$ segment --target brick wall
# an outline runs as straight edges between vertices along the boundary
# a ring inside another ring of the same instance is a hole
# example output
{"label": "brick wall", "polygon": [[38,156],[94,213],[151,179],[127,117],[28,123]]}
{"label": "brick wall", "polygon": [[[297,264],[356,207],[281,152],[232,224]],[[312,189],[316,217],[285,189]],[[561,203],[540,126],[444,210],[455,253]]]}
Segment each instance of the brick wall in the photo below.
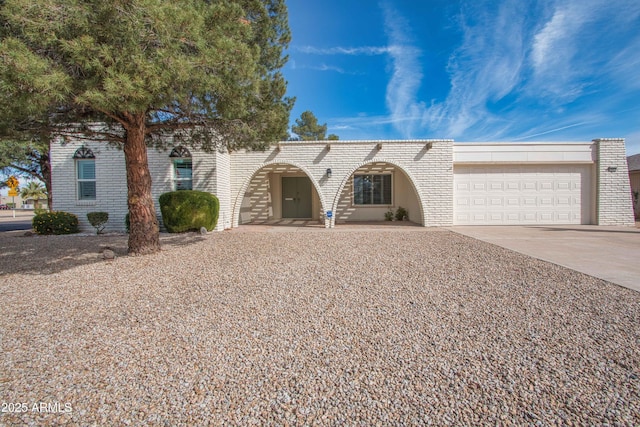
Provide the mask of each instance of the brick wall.
{"label": "brick wall", "polygon": [[624,139],[603,139],[593,140],[597,145],[598,156],[597,169],[597,225],[612,225],[633,226],[634,222],[632,202]]}
{"label": "brick wall", "polygon": [[[322,214],[330,210],[337,215],[344,214],[344,191],[349,191],[348,183],[355,171],[368,164],[387,163],[392,165],[404,175],[417,191],[418,199],[423,201],[422,212],[413,218],[420,218],[423,225],[432,226],[452,225],[453,211],[453,182],[452,159],[453,153],[451,140],[414,140],[412,141],[360,141],[284,142],[263,152],[250,152],[242,151],[231,154],[231,189],[234,217],[234,226],[238,224],[239,213],[247,204],[246,198],[251,196],[250,186],[254,175],[267,166],[274,164],[286,164],[299,168],[309,176],[318,193]],[[326,227],[332,225],[336,219],[334,215],[333,220],[324,219]],[[326,170],[331,168],[332,174],[331,178],[327,177]],[[410,185],[406,192],[415,192]]]}
{"label": "brick wall", "polygon": [[[86,213],[94,211],[105,211],[109,213],[109,220],[104,231],[125,231],[125,217],[128,212],[126,173],[123,150],[98,142],[71,142],[63,144],[58,140],[53,143],[51,151],[52,175],[52,188],[54,196],[54,210],[71,212],[78,216],[81,230],[89,232],[94,230],[86,218]],[[191,150],[193,169],[193,188],[215,194],[219,179],[217,175],[228,173],[228,155],[217,153],[207,153]],[[152,194],[155,204],[156,213],[161,229],[163,227],[158,199],[161,194],[173,190],[173,161],[169,156],[171,150],[157,150],[149,147],[147,154],[150,173],[152,178]],[[96,200],[88,200],[82,201],[77,199],[76,168],[73,156],[76,150],[83,145],[92,150],[95,156],[96,178]],[[223,200],[228,200],[228,178],[225,178],[221,186]],[[223,229],[224,214],[221,208],[218,229]],[[230,218],[227,201],[227,219]],[[224,164],[226,158],[226,169]]]}
{"label": "brick wall", "polygon": [[[208,153],[191,150],[193,165],[193,188],[216,194],[220,200],[220,214],[217,230],[238,226],[241,215],[249,219],[268,219],[279,213],[279,188],[273,177],[277,168],[286,174],[309,176],[313,187],[313,216],[330,228],[336,220],[383,218],[383,212],[357,212],[351,204],[351,181],[354,173],[387,169],[394,174],[394,207],[406,203],[412,220],[426,226],[447,226],[453,223],[453,161],[454,149],[452,140],[412,140],[408,141],[361,141],[283,142],[262,152],[239,151],[230,154],[224,150]],[[127,206],[127,192],[124,156],[121,150],[96,142],[84,142],[85,146],[93,150],[96,157],[97,197],[96,201],[78,201],[76,194],[76,170],[73,155],[82,142],[62,143],[58,141],[52,145],[51,155],[53,174],[54,209],[68,211],[78,215],[83,230],[92,230],[86,219],[86,212],[107,211],[111,216],[106,230],[123,230]],[[600,139],[593,142],[597,149],[597,195],[596,218],[599,225],[633,225],[633,218],[624,144],[622,139]],[[173,170],[169,152],[149,148],[148,157],[152,180],[152,190],[159,219],[160,213],[157,201],[160,194],[173,189]],[[330,210],[334,215],[330,221],[325,214]],[[327,177],[327,169],[332,169],[331,177]],[[527,149],[518,145],[520,151]]]}
{"label": "brick wall", "polygon": [[[60,139],[52,142],[51,151],[53,210],[71,212],[78,216],[81,230],[86,232],[95,231],[86,218],[86,213],[96,211],[104,211],[109,213],[109,220],[106,226],[105,231],[122,231],[125,227],[125,216],[128,211],[127,206],[127,189],[124,158],[123,152],[116,148],[108,146],[104,143],[88,142],[73,142],[62,144]],[[95,156],[96,186],[96,200],[77,200],[76,166],[73,158],[75,151],[83,145],[92,150]]]}

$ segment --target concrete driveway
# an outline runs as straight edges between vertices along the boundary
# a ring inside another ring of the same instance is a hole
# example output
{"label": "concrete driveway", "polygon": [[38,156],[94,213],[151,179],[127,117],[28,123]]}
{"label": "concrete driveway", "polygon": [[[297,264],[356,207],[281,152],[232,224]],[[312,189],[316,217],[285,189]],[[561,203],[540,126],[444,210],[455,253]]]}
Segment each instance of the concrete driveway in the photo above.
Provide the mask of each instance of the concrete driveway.
{"label": "concrete driveway", "polygon": [[627,227],[583,226],[457,226],[448,228],[452,231],[500,246],[524,254],[560,265],[629,288],[640,291],[640,229]]}

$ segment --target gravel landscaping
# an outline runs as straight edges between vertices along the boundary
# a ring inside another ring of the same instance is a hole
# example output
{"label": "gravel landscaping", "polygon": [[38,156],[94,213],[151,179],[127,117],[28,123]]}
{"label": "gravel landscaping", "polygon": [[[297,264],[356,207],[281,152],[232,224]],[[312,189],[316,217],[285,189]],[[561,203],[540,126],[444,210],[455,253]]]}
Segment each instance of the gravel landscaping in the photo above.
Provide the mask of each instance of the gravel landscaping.
{"label": "gravel landscaping", "polygon": [[[448,231],[415,227],[406,229],[355,231],[301,229],[295,232],[230,232],[163,236],[163,252],[145,257],[126,257],[126,236],[24,236],[20,233],[0,233],[0,351],[1,425],[364,425],[640,425],[640,293]],[[116,260],[104,261],[100,254],[106,247],[116,252]]]}

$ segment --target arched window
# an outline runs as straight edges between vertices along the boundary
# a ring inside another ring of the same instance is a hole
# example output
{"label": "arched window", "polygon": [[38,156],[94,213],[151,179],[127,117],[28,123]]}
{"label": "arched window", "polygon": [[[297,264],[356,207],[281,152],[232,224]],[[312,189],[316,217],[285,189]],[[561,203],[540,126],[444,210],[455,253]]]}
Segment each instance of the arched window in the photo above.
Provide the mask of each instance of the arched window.
{"label": "arched window", "polygon": [[190,152],[186,147],[182,146],[179,146],[174,148],[171,152],[169,157],[174,158],[190,158],[192,157]]}
{"label": "arched window", "polygon": [[192,163],[191,154],[187,148],[182,146],[174,147],[169,156],[173,161],[173,174],[174,190],[191,190],[193,182],[192,177]]}
{"label": "arched window", "polygon": [[96,200],[96,181],[95,156],[91,149],[82,146],[76,150],[73,157],[75,161],[76,167],[77,197],[78,200]]}

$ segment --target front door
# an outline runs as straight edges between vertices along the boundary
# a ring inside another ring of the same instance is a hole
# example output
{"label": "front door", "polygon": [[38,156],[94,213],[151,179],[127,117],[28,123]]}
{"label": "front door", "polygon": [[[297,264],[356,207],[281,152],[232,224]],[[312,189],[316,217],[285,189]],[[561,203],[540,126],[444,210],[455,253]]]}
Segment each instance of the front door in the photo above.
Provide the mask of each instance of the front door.
{"label": "front door", "polygon": [[312,209],[311,196],[311,180],[307,177],[282,177],[282,218],[311,218]]}

